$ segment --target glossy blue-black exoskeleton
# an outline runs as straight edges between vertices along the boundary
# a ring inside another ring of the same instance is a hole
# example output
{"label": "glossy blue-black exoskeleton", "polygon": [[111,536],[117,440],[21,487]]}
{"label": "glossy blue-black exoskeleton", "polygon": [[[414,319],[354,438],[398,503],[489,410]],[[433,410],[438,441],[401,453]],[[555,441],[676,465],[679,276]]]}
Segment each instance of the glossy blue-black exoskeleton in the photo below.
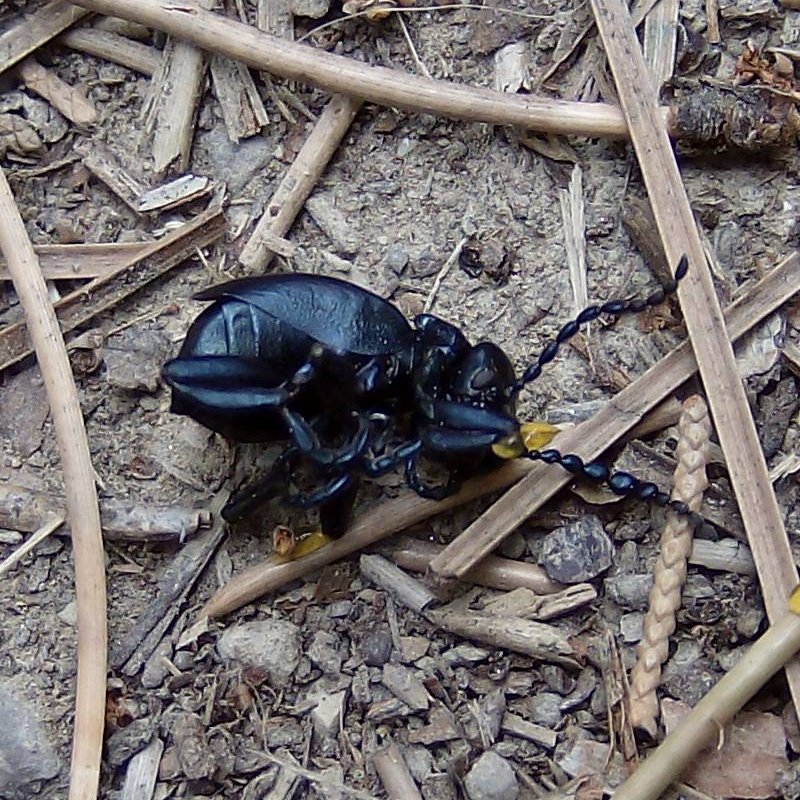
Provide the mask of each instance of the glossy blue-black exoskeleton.
{"label": "glossy blue-black exoskeleton", "polygon": [[[654,485],[555,450],[523,450],[515,410],[517,394],[554,358],[560,346],[585,325],[603,315],[618,317],[660,303],[686,273],[686,259],[681,259],[672,282],[645,299],[615,300],[587,308],[565,326],[518,379],[504,350],[489,341],[472,345],[458,328],[430,314],[418,315],[411,324],[394,305],[365,289],[343,280],[308,274],[273,275],[235,280],[197,294],[197,300],[213,301],[192,324],[177,357],[164,364],[163,377],[172,389],[172,409],[237,442],[286,442],[267,476],[234,496],[223,513],[229,519],[239,519],[273,495],[283,495],[299,507],[319,507],[323,532],[338,537],[346,528],[361,474],[375,477],[402,465],[408,485],[421,495],[438,499],[456,490],[461,477],[494,460],[503,452],[557,464],[580,477],[607,484],[616,492],[666,505],[669,498]],[[443,464],[450,474],[445,484],[432,487],[423,481],[416,470],[419,457]],[[303,491],[293,485],[298,470],[311,474],[312,487]]]}

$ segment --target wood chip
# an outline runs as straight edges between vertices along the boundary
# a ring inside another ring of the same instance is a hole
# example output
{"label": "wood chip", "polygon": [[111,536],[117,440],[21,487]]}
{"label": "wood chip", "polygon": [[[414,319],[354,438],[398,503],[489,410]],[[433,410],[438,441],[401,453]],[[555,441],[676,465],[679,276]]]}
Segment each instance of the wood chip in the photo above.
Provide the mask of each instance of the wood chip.
{"label": "wood chip", "polygon": [[[202,247],[206,246],[221,236],[225,229],[225,217],[219,209],[210,209],[161,239],[149,245],[135,257],[121,263],[117,269],[62,297],[54,305],[63,333],[68,332],[118,303],[184,261]],[[25,324],[21,322],[7,326],[0,331],[0,371],[20,361],[31,353]]]}
{"label": "wood chip", "polygon": [[61,33],[67,28],[88,14],[88,10],[57,0],[52,0],[32,13],[19,16],[0,36],[0,73],[8,69]]}
{"label": "wood chip", "polygon": [[269,121],[266,110],[248,68],[240,62],[234,61],[223,56],[216,55],[212,57],[210,67],[214,92],[220,105],[229,139],[233,142],[256,135]]}

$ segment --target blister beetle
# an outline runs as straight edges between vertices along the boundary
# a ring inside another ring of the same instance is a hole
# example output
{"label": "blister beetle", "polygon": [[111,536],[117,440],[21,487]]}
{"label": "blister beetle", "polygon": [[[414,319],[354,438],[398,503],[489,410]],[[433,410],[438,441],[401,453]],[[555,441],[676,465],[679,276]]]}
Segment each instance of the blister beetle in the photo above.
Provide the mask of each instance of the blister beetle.
{"label": "blister beetle", "polygon": [[[457,489],[460,478],[501,457],[521,456],[556,464],[579,477],[607,484],[614,492],[673,507],[678,513],[688,513],[683,504],[673,502],[653,484],[556,450],[526,450],[521,444],[520,425],[516,417],[516,399],[522,387],[536,379],[562,346],[584,326],[604,315],[617,318],[661,303],[688,270],[685,257],[676,268],[674,280],[644,299],[611,300],[587,308],[565,325],[518,379],[504,350],[489,341],[472,345],[458,328],[431,314],[416,315],[412,325],[394,305],[365,289],[339,279],[309,274],[279,274],[235,280],[199,293],[195,299],[213,301],[191,325],[178,356],[164,364],[163,377],[172,390],[172,412],[185,414],[235,442],[275,441],[287,443],[265,478],[235,495],[222,513],[229,520],[240,519],[273,495],[285,495],[291,503],[304,508],[319,507],[323,532],[336,537],[346,529],[361,474],[376,477],[402,465],[408,486],[424,497],[441,498]],[[429,485],[420,477],[417,464],[419,456],[444,465],[450,476],[443,485]],[[303,492],[292,485],[297,470],[311,471],[313,487]]]}

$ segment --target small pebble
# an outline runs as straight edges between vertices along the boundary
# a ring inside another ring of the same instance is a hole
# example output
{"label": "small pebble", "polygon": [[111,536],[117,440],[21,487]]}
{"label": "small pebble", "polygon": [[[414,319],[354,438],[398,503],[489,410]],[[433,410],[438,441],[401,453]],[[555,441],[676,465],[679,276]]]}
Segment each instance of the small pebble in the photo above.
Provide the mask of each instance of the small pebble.
{"label": "small pebble", "polygon": [[570,524],[554,530],[545,537],[540,558],[540,562],[550,578],[565,584],[573,584],[590,580],[608,569],[612,564],[613,546],[611,540],[606,534],[598,517],[594,515],[589,515]]}
{"label": "small pebble", "polygon": [[368,632],[362,639],[360,643],[360,649],[365,662],[369,666],[381,667],[387,663],[391,656],[393,644],[391,634],[388,627],[379,627]]}
{"label": "small pebble", "polygon": [[556,727],[560,722],[562,717],[561,706],[563,701],[560,695],[550,692],[541,692],[527,699],[526,706],[530,721],[548,727]]}
{"label": "small pebble", "polygon": [[342,667],[341,639],[337,634],[327,631],[317,631],[307,651],[309,658],[325,673],[338,673]]}
{"label": "small pebble", "polygon": [[470,800],[516,800],[519,794],[519,788],[516,775],[508,761],[496,753],[490,750],[482,754],[469,771],[464,781],[464,787]]}
{"label": "small pebble", "polygon": [[300,662],[300,628],[287,620],[270,619],[245,623],[228,628],[222,635],[216,645],[222,659],[239,662],[261,672],[275,686],[281,688],[285,687]]}
{"label": "small pebble", "polygon": [[649,594],[653,581],[652,574],[624,574],[605,579],[604,584],[606,595],[621,608],[632,611],[644,611],[647,607]]}

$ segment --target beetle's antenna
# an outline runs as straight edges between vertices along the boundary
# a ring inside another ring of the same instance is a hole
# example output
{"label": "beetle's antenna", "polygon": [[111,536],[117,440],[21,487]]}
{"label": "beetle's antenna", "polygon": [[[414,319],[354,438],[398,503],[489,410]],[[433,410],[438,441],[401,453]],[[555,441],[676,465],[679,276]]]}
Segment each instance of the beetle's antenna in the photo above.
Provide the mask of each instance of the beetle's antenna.
{"label": "beetle's antenna", "polygon": [[520,457],[549,464],[557,464],[567,471],[576,476],[596,484],[605,484],[613,493],[623,497],[633,497],[644,502],[648,502],[671,511],[687,519],[693,529],[699,529],[706,521],[702,515],[690,510],[685,502],[678,500],[671,500],[668,494],[660,489],[655,483],[643,481],[624,471],[611,471],[603,464],[597,461],[585,462],[576,454],[563,454],[556,449],[534,450],[523,453]]}
{"label": "beetle's antenna", "polygon": [[678,262],[675,272],[675,277],[645,298],[635,298],[630,300],[614,299],[599,305],[592,305],[583,310],[577,317],[564,325],[553,340],[546,345],[534,363],[527,367],[521,378],[516,381],[512,388],[513,393],[517,393],[527,384],[535,380],[540,376],[543,366],[554,359],[561,345],[577,334],[582,327],[604,314],[617,318],[624,315],[639,313],[646,309],[661,304],[666,297],[674,294],[681,279],[685,276],[688,269],[688,260],[685,254]]}

